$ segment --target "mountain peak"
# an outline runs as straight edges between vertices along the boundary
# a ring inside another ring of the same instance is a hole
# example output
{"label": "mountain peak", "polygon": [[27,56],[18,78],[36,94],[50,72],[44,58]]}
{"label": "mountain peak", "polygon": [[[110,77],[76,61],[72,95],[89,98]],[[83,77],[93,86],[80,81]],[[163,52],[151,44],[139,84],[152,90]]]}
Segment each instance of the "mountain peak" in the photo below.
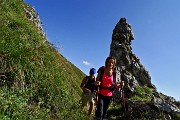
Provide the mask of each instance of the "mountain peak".
{"label": "mountain peak", "polygon": [[[173,118],[172,114],[176,113],[180,113],[180,103],[176,102],[174,98],[165,95],[161,93],[157,92],[156,87],[151,82],[151,77],[149,73],[141,63],[140,64],[140,59],[134,54],[131,45],[131,41],[135,42],[134,38],[134,34],[131,25],[127,22],[126,18],[120,18],[119,22],[118,22],[113,30],[112,39],[112,41],[110,47],[110,56],[112,56],[116,58],[117,62],[117,72],[116,79],[120,81],[118,81],[119,83],[122,79],[125,83],[125,95],[127,104],[129,109],[128,110],[126,115],[121,118],[130,119],[129,116],[133,116],[133,118],[140,119],[138,118],[157,119],[161,118],[165,119],[169,119],[168,115],[171,118]],[[119,96],[120,92],[119,91],[115,91],[115,96],[114,94],[115,99],[120,100]],[[136,111],[136,114],[140,114],[138,117],[131,111]],[[160,115],[160,111],[164,113],[165,116]],[[148,113],[144,113],[140,110],[144,109],[143,111]],[[147,117],[147,114],[150,116],[152,117]]]}

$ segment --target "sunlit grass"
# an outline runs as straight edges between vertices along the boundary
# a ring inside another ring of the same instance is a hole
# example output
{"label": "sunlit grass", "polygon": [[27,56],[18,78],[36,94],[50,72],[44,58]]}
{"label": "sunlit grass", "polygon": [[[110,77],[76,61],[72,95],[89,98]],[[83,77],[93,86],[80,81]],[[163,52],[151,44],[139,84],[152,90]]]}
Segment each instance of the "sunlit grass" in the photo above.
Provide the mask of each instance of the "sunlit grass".
{"label": "sunlit grass", "polygon": [[[44,40],[44,38],[38,31],[33,22],[29,21],[26,16],[24,9],[28,6],[20,0],[0,0],[0,43],[0,110],[0,119],[17,119],[24,120],[47,119],[89,119],[82,112],[79,106],[78,102],[82,91],[79,86],[81,81],[85,74],[70,62],[61,55],[49,42]],[[26,8],[30,10],[30,7]]]}
{"label": "sunlit grass", "polygon": [[135,89],[134,96],[130,99],[134,100],[138,100],[146,102],[150,102],[153,96],[153,90],[150,88],[146,86],[141,87],[140,85],[139,87]]}

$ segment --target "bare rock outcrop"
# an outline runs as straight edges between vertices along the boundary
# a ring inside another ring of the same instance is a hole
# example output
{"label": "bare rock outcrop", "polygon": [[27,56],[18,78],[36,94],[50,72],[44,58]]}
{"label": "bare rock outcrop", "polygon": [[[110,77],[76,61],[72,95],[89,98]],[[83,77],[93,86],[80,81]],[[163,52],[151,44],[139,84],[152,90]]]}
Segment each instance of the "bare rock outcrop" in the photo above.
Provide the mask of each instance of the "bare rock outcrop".
{"label": "bare rock outcrop", "polygon": [[[140,59],[133,53],[131,45],[131,42],[134,41],[134,34],[131,26],[128,22],[127,24],[126,18],[121,18],[114,28],[112,36],[112,41],[110,47],[110,56],[114,56],[116,58],[117,62],[117,66],[116,70],[118,74],[116,77],[118,81],[123,80],[125,83],[125,96],[127,100],[128,110],[121,119],[133,119],[131,118],[138,119],[142,118],[153,119],[173,119],[175,113],[176,114],[180,114],[180,103],[176,101],[173,97],[167,96],[163,94],[158,92],[155,86],[151,82],[151,77],[145,67],[140,63]],[[136,95],[136,89],[140,87],[146,87],[152,90],[151,94],[149,93],[140,93],[145,95],[143,96],[147,96],[152,100],[148,101],[135,100],[131,99]],[[115,91],[115,95],[114,96],[116,100],[117,99],[120,93],[117,92],[119,91]]]}
{"label": "bare rock outcrop", "polygon": [[35,8],[27,6],[28,7],[24,7],[24,11],[26,16],[29,20],[29,21],[34,22],[32,23],[36,26],[34,27],[37,27],[39,34],[41,34],[46,42],[47,40],[47,38],[42,26],[43,26],[39,16],[37,12],[36,13]]}

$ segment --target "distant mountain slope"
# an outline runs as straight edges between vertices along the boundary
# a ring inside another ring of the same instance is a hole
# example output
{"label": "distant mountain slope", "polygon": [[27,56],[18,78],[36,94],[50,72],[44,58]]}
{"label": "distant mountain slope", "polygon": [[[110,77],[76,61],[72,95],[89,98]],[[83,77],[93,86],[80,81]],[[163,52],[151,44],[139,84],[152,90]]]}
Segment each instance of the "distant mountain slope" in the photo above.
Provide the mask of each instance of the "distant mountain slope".
{"label": "distant mountain slope", "polygon": [[31,7],[26,4],[21,0],[0,0],[0,68],[0,119],[23,119],[21,120],[29,119],[33,120],[34,119],[85,119],[79,108],[78,101],[80,99],[81,91],[80,87],[79,87],[81,80],[85,75],[83,72],[65,58],[48,42],[46,37],[43,31],[39,20],[36,12]]}

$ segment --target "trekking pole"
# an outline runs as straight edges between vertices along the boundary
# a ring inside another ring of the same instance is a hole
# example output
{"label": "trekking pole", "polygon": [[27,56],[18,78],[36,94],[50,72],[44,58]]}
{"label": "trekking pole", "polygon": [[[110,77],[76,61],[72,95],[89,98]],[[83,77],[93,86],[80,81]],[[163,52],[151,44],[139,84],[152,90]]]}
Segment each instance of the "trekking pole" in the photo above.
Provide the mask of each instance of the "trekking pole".
{"label": "trekking pole", "polygon": [[120,95],[121,100],[121,104],[123,108],[124,112],[126,112],[126,102],[124,94],[124,81],[121,81]]}
{"label": "trekking pole", "polygon": [[96,98],[96,105],[98,102],[98,96],[99,90],[99,86],[97,87]]}

